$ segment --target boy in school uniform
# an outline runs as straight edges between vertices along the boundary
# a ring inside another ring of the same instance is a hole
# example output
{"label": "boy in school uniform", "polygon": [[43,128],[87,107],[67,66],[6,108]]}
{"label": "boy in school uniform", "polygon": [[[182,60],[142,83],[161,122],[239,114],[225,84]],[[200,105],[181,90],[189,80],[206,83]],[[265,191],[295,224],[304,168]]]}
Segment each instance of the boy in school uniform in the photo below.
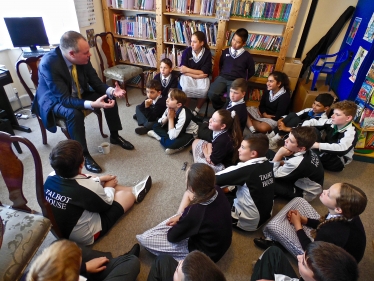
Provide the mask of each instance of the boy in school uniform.
{"label": "boy in school uniform", "polygon": [[[241,162],[234,166],[231,166],[217,173],[216,174],[216,184],[225,190],[229,201],[232,205],[232,210],[231,212],[233,225],[245,231],[254,231],[257,229],[271,217],[274,197],[274,185],[273,166],[265,156],[268,150],[268,138],[263,134],[256,134],[250,136],[243,140],[239,150],[239,158]],[[236,186],[237,190],[235,195],[235,190],[229,192],[229,186]]]}
{"label": "boy in school uniform", "polygon": [[334,97],[328,93],[322,93],[317,96],[311,108],[307,108],[300,111],[296,113],[292,112],[282,118],[278,120],[278,127],[268,134],[269,142],[269,149],[277,149],[278,145],[278,141],[291,131],[291,128],[296,127],[304,121],[312,119],[328,119],[327,113],[334,101]]}
{"label": "boy in school uniform", "polygon": [[[235,111],[235,114],[238,115],[242,132],[244,131],[246,125],[248,114],[246,107],[244,99],[247,89],[247,81],[243,78],[239,78],[234,80],[231,85],[229,98],[225,104],[224,108],[230,111],[230,112]],[[213,131],[208,128],[208,124],[209,123],[205,122],[198,123],[199,127],[198,132],[198,138],[211,142],[213,137],[211,132]]]}
{"label": "boy in school uniform", "polygon": [[166,103],[167,108],[162,116],[154,126],[152,130],[148,132],[148,136],[155,138],[166,148],[165,153],[168,155],[173,154],[181,150],[192,142],[197,134],[198,126],[193,120],[194,116],[190,109],[184,107],[185,102],[187,101],[187,97],[185,93],[178,89],[170,89]]}
{"label": "boy in school uniform", "polygon": [[48,176],[44,185],[44,193],[46,200],[50,203],[57,225],[61,231],[64,238],[74,241],[82,245],[89,245],[109,231],[109,230],[124,213],[132,207],[135,202],[141,202],[152,186],[152,180],[149,175],[133,187],[127,187],[119,185],[116,176],[110,175],[95,177],[81,173],[84,166],[83,150],[81,144],[74,140],[65,140],[58,143],[52,150],[49,157],[50,163],[54,171]]}
{"label": "boy in school uniform", "polygon": [[178,88],[178,81],[179,77],[178,75],[173,73],[172,70],[172,62],[169,58],[165,58],[160,61],[160,71],[161,72],[156,75],[155,75],[154,79],[160,81],[162,89],[162,93],[161,94],[165,100],[165,103],[169,92],[171,88]]}
{"label": "boy in school uniform", "polygon": [[142,135],[147,134],[151,130],[153,126],[162,115],[166,108],[166,99],[161,94],[161,83],[157,80],[153,79],[153,80],[148,81],[146,85],[147,99],[140,104],[136,106],[136,113],[133,118],[136,119],[140,127],[136,128],[135,131],[137,134]]}
{"label": "boy in school uniform", "polygon": [[208,95],[212,103],[214,110],[222,109],[225,103],[222,99],[222,97],[225,92],[229,93],[233,81],[238,78],[248,79],[254,75],[255,71],[255,64],[253,59],[249,52],[248,52],[243,48],[246,44],[248,37],[248,31],[243,28],[239,28],[235,33],[232,39],[230,48],[223,50],[219,62],[220,74],[209,87]]}
{"label": "boy in school uniform", "polygon": [[317,120],[313,119],[305,121],[301,126],[314,126],[320,130],[325,130],[325,136],[321,142],[315,142],[312,147],[320,158],[323,166],[326,170],[333,171],[342,171],[346,165],[348,165],[352,160],[354,152],[354,148],[358,139],[358,134],[352,122],[357,110],[357,105],[352,101],[345,100],[340,102],[335,103],[332,107],[334,111],[330,119],[321,119]]}
{"label": "boy in school uniform", "polygon": [[324,169],[317,155],[310,149],[315,142],[317,135],[314,128],[306,127],[297,127],[291,129],[289,136],[285,141],[285,145],[278,150],[273,159],[274,166],[273,168],[275,180],[275,195],[291,199],[295,197],[302,197],[309,202],[321,193],[324,180]]}

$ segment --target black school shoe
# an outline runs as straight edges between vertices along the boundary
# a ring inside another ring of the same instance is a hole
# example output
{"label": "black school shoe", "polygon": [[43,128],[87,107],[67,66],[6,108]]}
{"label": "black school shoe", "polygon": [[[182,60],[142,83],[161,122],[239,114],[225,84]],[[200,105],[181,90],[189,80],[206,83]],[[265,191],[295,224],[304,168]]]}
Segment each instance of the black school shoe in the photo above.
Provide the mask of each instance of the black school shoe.
{"label": "black school shoe", "polygon": [[94,173],[100,173],[102,172],[102,168],[98,165],[90,155],[86,155],[85,157],[84,155],[85,160],[84,164],[87,171]]}
{"label": "black school shoe", "polygon": [[142,127],[139,127],[135,129],[135,133],[137,133],[139,135],[144,135],[148,133],[148,131],[150,130],[145,127],[141,126]]}
{"label": "black school shoe", "polygon": [[262,237],[258,238],[255,238],[254,241],[255,245],[264,250],[272,246],[275,246],[279,248],[283,251],[287,251],[286,250],[279,242],[271,240],[267,240]]}

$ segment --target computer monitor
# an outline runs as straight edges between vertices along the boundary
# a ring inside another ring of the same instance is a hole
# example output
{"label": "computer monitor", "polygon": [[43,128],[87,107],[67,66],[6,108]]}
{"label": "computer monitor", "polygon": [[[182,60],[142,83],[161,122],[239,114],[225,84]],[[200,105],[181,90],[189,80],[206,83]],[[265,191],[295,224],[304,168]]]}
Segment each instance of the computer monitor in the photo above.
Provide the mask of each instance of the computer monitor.
{"label": "computer monitor", "polygon": [[4,19],[10,36],[14,47],[30,47],[31,51],[37,51],[37,46],[49,46],[49,42],[44,25],[42,17],[21,17],[7,18],[5,17]]}

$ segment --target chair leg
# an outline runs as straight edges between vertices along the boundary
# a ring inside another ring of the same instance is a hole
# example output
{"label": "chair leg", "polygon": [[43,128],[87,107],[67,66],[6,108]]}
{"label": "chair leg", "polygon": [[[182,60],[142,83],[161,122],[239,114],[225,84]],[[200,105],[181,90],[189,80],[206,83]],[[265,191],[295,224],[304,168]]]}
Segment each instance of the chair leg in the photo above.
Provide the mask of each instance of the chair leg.
{"label": "chair leg", "polygon": [[61,128],[62,133],[63,132],[67,139],[71,139],[71,137],[67,129],[62,127]]}
{"label": "chair leg", "polygon": [[38,115],[37,117],[39,124],[42,136],[42,141],[45,146],[47,143],[47,137],[46,130],[42,121],[40,117]]}
{"label": "chair leg", "polygon": [[125,91],[125,96],[124,94],[126,101],[126,106],[129,107],[130,105],[128,101],[128,95],[126,86],[126,82],[124,80],[123,85],[123,87]]}
{"label": "chair leg", "polygon": [[305,81],[306,85],[309,81],[310,76],[311,72],[311,68],[309,67],[308,73],[306,79],[306,83]]}
{"label": "chair leg", "polygon": [[144,96],[146,95],[144,85],[145,87],[145,76],[143,71],[140,75],[141,77],[141,88],[143,96]]}
{"label": "chair leg", "polygon": [[319,72],[313,72],[313,79],[311,87],[311,91],[314,91],[315,87],[319,74]]}
{"label": "chair leg", "polygon": [[107,138],[108,136],[108,135],[103,133],[102,122],[102,111],[100,109],[96,109],[92,112],[94,112],[98,119],[99,127],[100,132],[103,138]]}
{"label": "chair leg", "polygon": [[209,104],[210,100],[208,96],[206,99],[206,106],[205,113],[204,117],[206,118],[208,116],[208,112]]}

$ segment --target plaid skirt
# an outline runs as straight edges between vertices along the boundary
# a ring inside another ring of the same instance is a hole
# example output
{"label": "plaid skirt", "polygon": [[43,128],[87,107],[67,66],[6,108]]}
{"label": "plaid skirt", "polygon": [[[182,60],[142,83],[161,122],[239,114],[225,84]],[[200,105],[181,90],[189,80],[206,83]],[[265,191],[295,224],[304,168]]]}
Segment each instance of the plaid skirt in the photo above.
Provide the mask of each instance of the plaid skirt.
{"label": "plaid skirt", "polygon": [[[316,211],[305,199],[298,197],[291,201],[276,215],[272,218],[268,224],[264,227],[263,232],[266,238],[269,238],[282,244],[289,252],[295,256],[303,254],[304,252],[300,243],[294,227],[287,219],[287,214],[289,210],[298,210],[302,216],[314,219],[319,219],[320,215]],[[303,225],[303,229],[308,237],[313,240],[310,234],[310,232],[312,229]]]}
{"label": "plaid skirt", "polygon": [[256,120],[261,122],[265,122],[270,125],[272,129],[276,128],[277,126],[277,121],[274,120],[269,118],[265,118],[261,117],[259,112],[258,107],[251,106],[246,108],[251,117]]}
{"label": "plaid skirt", "polygon": [[181,75],[180,78],[179,82],[183,91],[185,92],[188,98],[206,98],[208,90],[209,90],[210,82],[209,78],[205,78],[197,79],[190,77],[186,75]]}
{"label": "plaid skirt", "polygon": [[226,168],[225,167],[222,163],[216,164],[218,165],[210,164],[206,161],[203,151],[203,148],[205,144],[208,144],[208,142],[200,139],[196,146],[193,154],[194,156],[194,162],[197,163],[203,163],[209,165],[215,172],[216,173]]}
{"label": "plaid skirt", "polygon": [[144,247],[150,252],[156,255],[165,254],[172,256],[175,260],[179,261],[185,259],[189,253],[188,246],[188,238],[181,241],[177,243],[172,243],[167,240],[167,235],[168,231],[172,226],[165,225],[170,217],[156,226],[146,231],[142,234],[136,235],[136,237],[140,244]]}

